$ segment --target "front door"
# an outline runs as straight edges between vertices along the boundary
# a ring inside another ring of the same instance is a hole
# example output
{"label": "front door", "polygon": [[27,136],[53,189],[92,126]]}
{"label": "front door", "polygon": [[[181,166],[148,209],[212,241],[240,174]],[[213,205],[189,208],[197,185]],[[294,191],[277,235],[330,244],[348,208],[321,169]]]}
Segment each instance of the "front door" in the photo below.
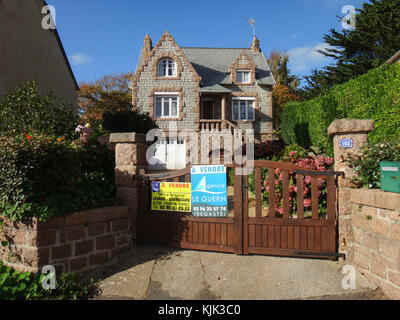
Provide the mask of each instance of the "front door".
{"label": "front door", "polygon": [[205,100],[207,101],[203,101],[202,108],[202,119],[206,120],[210,120],[214,119],[214,102],[211,100]]}

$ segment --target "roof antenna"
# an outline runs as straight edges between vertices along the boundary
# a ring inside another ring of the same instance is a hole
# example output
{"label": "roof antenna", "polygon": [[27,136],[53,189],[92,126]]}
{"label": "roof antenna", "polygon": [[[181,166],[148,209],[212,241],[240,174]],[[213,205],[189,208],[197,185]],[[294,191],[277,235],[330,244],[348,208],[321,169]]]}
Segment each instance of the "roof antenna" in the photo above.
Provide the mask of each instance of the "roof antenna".
{"label": "roof antenna", "polygon": [[256,26],[255,28],[256,20],[253,18],[246,18],[246,22],[248,22],[249,23],[252,28],[253,26],[253,37],[257,36],[256,35]]}

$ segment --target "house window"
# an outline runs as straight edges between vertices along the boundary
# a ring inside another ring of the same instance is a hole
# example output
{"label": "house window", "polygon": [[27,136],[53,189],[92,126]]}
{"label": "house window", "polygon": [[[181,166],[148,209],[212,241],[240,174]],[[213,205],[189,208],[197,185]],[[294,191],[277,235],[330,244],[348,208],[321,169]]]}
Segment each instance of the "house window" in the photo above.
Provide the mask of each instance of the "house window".
{"label": "house window", "polygon": [[233,99],[232,102],[232,113],[233,111],[232,119],[235,121],[254,121],[254,99],[243,98],[240,99]]}
{"label": "house window", "polygon": [[176,65],[175,63],[172,59],[166,58],[161,60],[158,63],[157,76],[162,77],[175,77],[176,75]]}
{"label": "house window", "polygon": [[246,70],[238,70],[237,73],[237,83],[250,83],[250,71]]}
{"label": "house window", "polygon": [[178,103],[179,99],[178,96],[172,95],[164,95],[160,96],[156,96],[155,99],[155,108],[154,112],[155,118],[177,118],[178,116]]}

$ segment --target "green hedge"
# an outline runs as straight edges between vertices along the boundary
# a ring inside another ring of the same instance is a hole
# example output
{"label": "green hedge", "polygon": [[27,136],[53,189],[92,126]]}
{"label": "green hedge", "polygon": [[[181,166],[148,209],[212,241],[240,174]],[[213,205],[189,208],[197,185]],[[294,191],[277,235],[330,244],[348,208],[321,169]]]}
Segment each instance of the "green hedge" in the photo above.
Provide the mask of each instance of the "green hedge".
{"label": "green hedge", "polygon": [[343,118],[366,119],[375,119],[375,130],[369,134],[369,138],[372,143],[388,140],[400,140],[400,64],[394,65],[385,65],[371,71],[364,75],[337,86],[323,95],[315,99],[303,102],[290,102],[284,108],[282,114],[281,128],[283,138],[287,144],[297,143],[306,148],[312,146],[317,147],[327,154],[333,154],[332,138],[328,136],[327,130],[332,121]]}
{"label": "green hedge", "polygon": [[54,216],[66,215],[78,211],[99,207],[113,205],[116,201],[114,178],[114,166],[115,162],[113,152],[95,142],[85,143],[80,141],[70,142],[63,139],[37,134],[0,137],[0,215],[6,216],[15,221],[22,221],[27,218],[39,217],[42,221]]}

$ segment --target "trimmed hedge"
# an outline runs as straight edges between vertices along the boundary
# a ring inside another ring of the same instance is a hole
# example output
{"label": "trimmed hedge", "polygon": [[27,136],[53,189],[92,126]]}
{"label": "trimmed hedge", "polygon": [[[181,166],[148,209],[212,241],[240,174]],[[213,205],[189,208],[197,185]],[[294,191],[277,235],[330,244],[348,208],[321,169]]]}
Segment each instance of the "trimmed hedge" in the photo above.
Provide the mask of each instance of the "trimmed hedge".
{"label": "trimmed hedge", "polygon": [[375,123],[375,130],[369,134],[369,142],[376,143],[381,141],[400,140],[400,64],[382,66],[346,83],[337,86],[318,98],[303,102],[290,102],[283,108],[281,125],[282,135],[285,143],[290,144],[296,143],[306,148],[317,147],[326,154],[333,154],[332,138],[328,136],[327,129],[334,120],[343,118],[366,119],[373,119]]}

